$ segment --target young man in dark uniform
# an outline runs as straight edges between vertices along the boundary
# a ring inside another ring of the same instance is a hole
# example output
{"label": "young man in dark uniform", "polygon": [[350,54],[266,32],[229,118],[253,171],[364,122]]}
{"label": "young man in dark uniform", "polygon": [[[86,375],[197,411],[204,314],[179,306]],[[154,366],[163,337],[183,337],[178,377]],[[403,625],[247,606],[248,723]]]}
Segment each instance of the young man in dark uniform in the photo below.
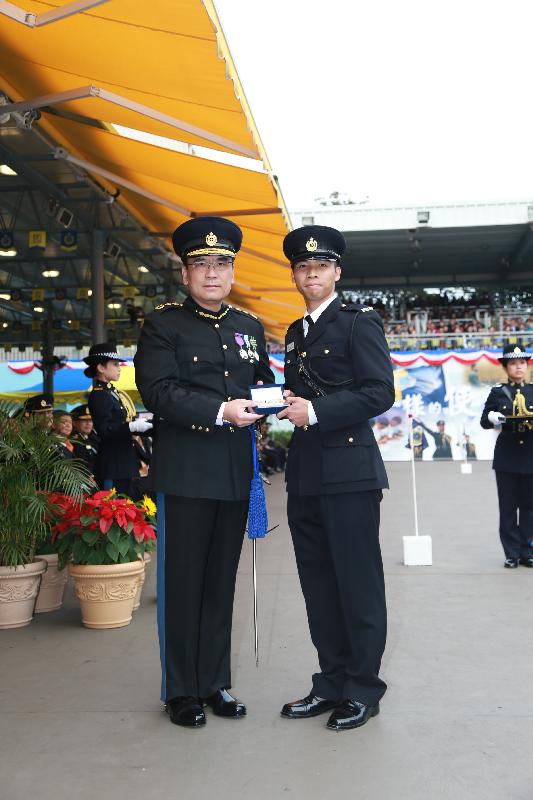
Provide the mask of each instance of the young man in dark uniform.
{"label": "young man in dark uniform", "polygon": [[[496,442],[493,463],[497,484],[500,515],[500,536],[505,555],[504,567],[515,568],[520,564],[533,569],[533,548],[531,544],[533,537],[533,384],[526,382],[530,355],[520,346],[508,345],[503,348],[502,356],[499,360],[507,374],[508,382],[499,384],[491,389],[481,416],[481,426],[486,429],[502,426]],[[527,413],[522,420],[510,421],[505,419],[513,414],[513,408],[519,392],[523,399],[518,401]]]}
{"label": "young man in dark uniform", "polygon": [[285,376],[289,407],[277,416],[291,420],[296,426],[289,448],[286,472],[289,521],[312,640],[318,652],[321,671],[314,675],[310,695],[282,707],[282,716],[298,720],[332,710],[327,727],[337,731],[361,726],[379,712],[379,702],[387,686],[378,676],[386,637],[386,609],[384,579],[379,540],[380,503],[383,489],[388,487],[387,476],[369,420],[389,410],[395,399],[392,367],[381,320],[371,308],[342,303],[334,291],[341,274],[340,260],[346,246],[341,232],[322,226],[307,226],[291,232],[284,240],[284,252],[291,265],[292,277],[307,306],[307,314],[289,327],[286,337]]}
{"label": "young man in dark uniform", "polygon": [[96,459],[95,474],[96,481],[102,489],[115,488],[119,493],[131,496],[132,491],[131,482],[132,478],[139,477],[139,472],[132,434],[140,434],[151,430],[153,424],[143,419],[134,419],[134,408],[126,409],[124,399],[110,381],[118,380],[120,373],[120,358],[114,345],[107,343],[101,343],[91,346],[88,357],[83,360],[88,364],[85,375],[94,379],[93,388],[89,395],[88,406],[99,440],[99,446]]}
{"label": "young man in dark uniform", "polygon": [[176,228],[172,245],[183,262],[183,281],[190,293],[184,303],[164,303],[145,318],[135,359],[137,385],[146,406],[156,417],[150,480],[158,495],[158,618],[162,671],[162,697],[173,724],[195,727],[205,724],[204,702],[222,717],[244,717],[246,708],[231,696],[230,652],[234,587],[247,516],[252,466],[250,426],[261,417],[250,411],[249,386],[258,382],[273,383],[262,326],[254,316],[224,304],[233,282],[235,256],[240,248],[243,233],[232,221],[216,217],[195,218]]}
{"label": "young man in dark uniform", "polygon": [[99,441],[94,429],[93,422],[88,404],[81,404],[72,409],[71,413],[73,425],[73,432],[70,438],[75,448],[75,456],[83,460],[93,476],[95,474],[96,466],[96,459]]}

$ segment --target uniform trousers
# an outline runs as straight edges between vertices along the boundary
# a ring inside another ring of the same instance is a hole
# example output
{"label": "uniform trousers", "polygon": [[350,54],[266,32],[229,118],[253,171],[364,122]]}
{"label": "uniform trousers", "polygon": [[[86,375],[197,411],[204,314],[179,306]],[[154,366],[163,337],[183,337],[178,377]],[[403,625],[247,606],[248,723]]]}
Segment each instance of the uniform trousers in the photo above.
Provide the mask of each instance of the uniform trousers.
{"label": "uniform trousers", "polygon": [[321,671],[313,676],[313,694],[334,701],[350,698],[371,705],[376,704],[385,693],[386,685],[378,676],[386,639],[386,598],[379,535],[381,489],[356,493],[310,496],[288,495],[288,515],[301,585],[306,605],[311,638],[317,650]]}
{"label": "uniform trousers", "polygon": [[506,558],[516,559],[533,557],[533,548],[531,544],[533,537],[533,474],[503,472],[499,470],[495,472],[498,492],[500,517],[499,533]]}
{"label": "uniform trousers", "polygon": [[207,698],[218,689],[231,687],[231,635],[235,581],[243,540],[249,501],[229,501],[189,498],[157,494],[158,514],[158,625],[162,672],[161,696],[164,701],[180,696]]}

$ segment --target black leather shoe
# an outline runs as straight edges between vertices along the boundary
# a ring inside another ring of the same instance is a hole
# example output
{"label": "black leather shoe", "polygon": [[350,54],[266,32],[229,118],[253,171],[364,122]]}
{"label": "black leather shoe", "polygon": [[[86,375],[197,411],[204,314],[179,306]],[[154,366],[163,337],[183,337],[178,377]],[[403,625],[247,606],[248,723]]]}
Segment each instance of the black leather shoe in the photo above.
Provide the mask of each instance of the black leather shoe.
{"label": "black leather shoe", "polygon": [[362,726],[372,717],[376,716],[380,710],[379,703],[374,706],[367,705],[358,701],[352,699],[348,699],[343,701],[341,705],[334,710],[329,719],[326,728],[337,731],[341,731],[356,728]]}
{"label": "black leather shoe", "polygon": [[529,557],[524,557],[526,558],[520,558],[519,562],[522,566],[530,568],[533,568],[533,558]]}
{"label": "black leather shoe", "polygon": [[237,700],[225,689],[218,689],[215,693],[205,700],[205,704],[211,707],[216,715],[228,718],[241,718],[247,715],[246,706]]}
{"label": "black leather shoe", "polygon": [[199,727],[206,724],[206,720],[205,715],[197,697],[176,697],[166,702],[165,709],[166,713],[170,715],[170,721],[174,724],[189,727]]}
{"label": "black leather shoe", "polygon": [[519,564],[519,559],[511,558],[507,558],[504,563],[504,567],[506,568],[513,569],[517,568]]}
{"label": "black leather shoe", "polygon": [[296,719],[313,717],[331,710],[336,707],[337,702],[316,696],[312,692],[306,697],[284,705],[281,711],[281,715],[287,718]]}

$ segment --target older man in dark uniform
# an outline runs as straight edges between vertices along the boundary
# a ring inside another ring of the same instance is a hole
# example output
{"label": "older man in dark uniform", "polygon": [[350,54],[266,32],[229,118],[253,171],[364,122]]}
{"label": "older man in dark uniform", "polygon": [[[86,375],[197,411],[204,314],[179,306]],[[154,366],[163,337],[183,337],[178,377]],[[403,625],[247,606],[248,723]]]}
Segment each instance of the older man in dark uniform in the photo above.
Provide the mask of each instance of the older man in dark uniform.
{"label": "older man in dark uniform", "polygon": [[252,444],[249,427],[261,417],[250,411],[249,386],[258,382],[273,383],[262,326],[254,316],[222,303],[231,290],[234,273],[234,258],[241,246],[242,232],[233,222],[213,216],[188,221],[175,230],[172,243],[183,264],[183,281],[190,291],[185,303],[164,303],[145,318],[135,359],[136,382],[146,407],[155,414],[156,422],[150,480],[158,494],[158,618],[162,671],[162,698],[173,723],[191,728],[206,724],[203,706],[205,702],[218,716],[236,718],[244,716],[247,708],[231,695],[230,650],[235,581],[246,522],[252,469]]}
{"label": "older man in dark uniform", "polygon": [[54,400],[52,395],[45,393],[28,397],[24,403],[20,413],[25,418],[32,421],[35,425],[46,428],[51,429],[53,424],[53,406]]}
{"label": "older man in dark uniform", "polygon": [[[493,463],[497,484],[500,514],[500,536],[505,555],[504,567],[513,569],[520,564],[533,569],[533,548],[531,544],[533,537],[533,384],[526,383],[529,353],[519,346],[506,345],[499,360],[507,373],[508,381],[492,388],[481,416],[481,426],[486,429],[502,426],[496,442]],[[510,416],[519,416],[518,420],[509,420]]]}
{"label": "older man in dark uniform", "polygon": [[281,715],[295,720],[331,711],[327,727],[338,731],[358,727],[377,714],[386,686],[378,675],[386,636],[386,609],[384,579],[379,541],[380,503],[383,489],[388,486],[386,473],[369,421],[391,407],[395,398],[392,368],[381,320],[371,308],[342,303],[334,291],[341,274],[340,260],[346,246],[341,232],[322,226],[307,226],[291,232],[284,241],[284,252],[291,264],[293,281],[306,302],[307,314],[289,327],[286,337],[285,376],[289,408],[278,415],[290,419],[296,426],[289,449],[286,472],[288,499],[288,518],[313,642],[318,652],[320,671],[313,676],[311,693],[302,699],[284,705]]}

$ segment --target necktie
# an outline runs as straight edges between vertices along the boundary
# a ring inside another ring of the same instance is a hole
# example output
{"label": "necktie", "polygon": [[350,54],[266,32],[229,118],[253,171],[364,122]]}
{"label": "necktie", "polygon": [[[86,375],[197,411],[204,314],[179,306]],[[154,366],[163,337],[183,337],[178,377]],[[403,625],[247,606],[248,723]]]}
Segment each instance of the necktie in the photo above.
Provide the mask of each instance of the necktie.
{"label": "necktie", "polygon": [[314,321],[311,315],[306,315],[304,318],[308,325],[308,329],[305,335],[307,335],[307,333],[310,327],[311,327],[314,325]]}

